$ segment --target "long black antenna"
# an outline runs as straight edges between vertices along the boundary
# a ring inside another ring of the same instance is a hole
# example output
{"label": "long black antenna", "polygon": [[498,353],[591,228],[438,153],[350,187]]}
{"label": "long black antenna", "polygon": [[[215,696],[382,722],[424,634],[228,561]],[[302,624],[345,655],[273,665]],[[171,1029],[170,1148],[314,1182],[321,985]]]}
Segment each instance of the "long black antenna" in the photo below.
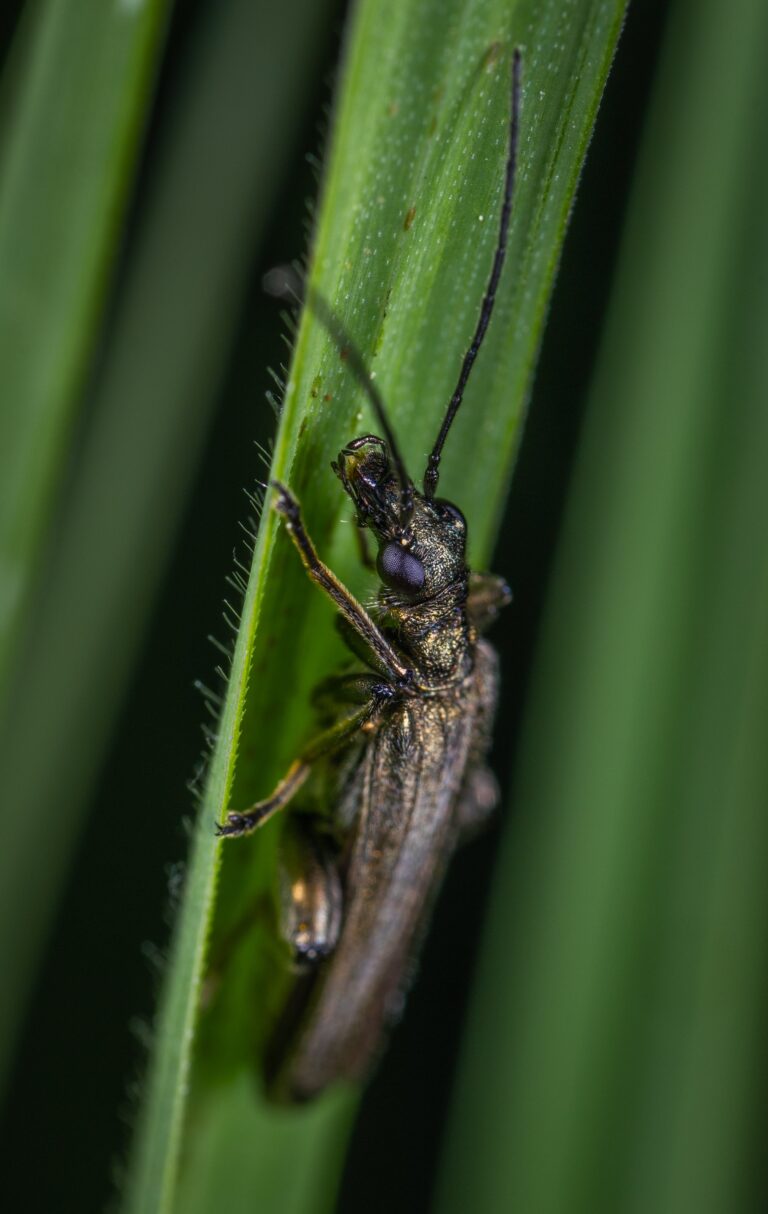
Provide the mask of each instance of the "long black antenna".
{"label": "long black antenna", "polygon": [[[394,463],[401,494],[401,526],[406,529],[413,511],[413,486],[408,476],[395,436],[388,418],[383,398],[373,380],[360,350],[325,297],[312,285],[304,283],[304,296],[307,303],[325,327],[354,376],[367,395],[382,430]],[[263,279],[264,290],[279,298],[301,303],[301,282],[295,271],[289,267],[279,267],[268,272]]]}
{"label": "long black antenna", "polygon": [[507,240],[516,173],[518,144],[521,83],[521,52],[517,47],[512,54],[512,100],[508,155],[498,241],[490,277],[483,301],[476,331],[464,358],[457,385],[449,404],[435,444],[428,460],[424,478],[424,492],[426,497],[433,498],[437,487],[442,450],[448,433],[462,402],[464,391],[471,371],[484,337],[493,311],[496,293],[506,254]]}

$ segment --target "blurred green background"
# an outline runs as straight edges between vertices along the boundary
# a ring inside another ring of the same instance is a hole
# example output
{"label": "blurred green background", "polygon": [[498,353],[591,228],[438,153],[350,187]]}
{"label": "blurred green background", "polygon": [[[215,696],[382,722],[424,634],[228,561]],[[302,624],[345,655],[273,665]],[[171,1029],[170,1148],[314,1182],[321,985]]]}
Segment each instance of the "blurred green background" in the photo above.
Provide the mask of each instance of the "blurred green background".
{"label": "blurred green background", "polygon": [[[461,1036],[501,837],[500,822],[454,860],[405,1017],[362,1104],[344,1169],[338,1211],[443,1209],[744,1211],[764,1208],[765,1172],[757,1133],[764,1111],[766,686],[766,325],[766,89],[755,64],[768,36],[759,5],[650,0],[631,7],[578,194],[494,569],[508,576],[516,595],[509,623],[495,634],[505,669],[495,765],[507,793],[503,852],[464,1053]],[[291,12],[228,0],[145,5],[146,31],[135,29],[137,98],[125,121],[122,190],[99,203],[104,223],[81,260],[82,348],[62,340],[62,397],[51,406],[46,520],[35,531],[23,619],[12,636],[13,663],[0,691],[1,885],[6,1113],[1,1137],[11,1209],[96,1211],[109,1199],[127,1144],[178,877],[205,712],[194,682],[213,683],[225,582],[248,506],[242,491],[263,473],[254,440],[267,445],[274,430],[267,367],[281,361],[282,321],[259,289],[262,272],[302,250],[346,9],[341,0],[299,5]],[[0,247],[4,317],[22,310],[12,291],[15,233],[2,209],[20,97],[41,5],[9,6],[2,16]],[[65,48],[87,56],[88,20],[57,32]],[[56,232],[56,185],[30,219]],[[0,419],[14,385],[0,373]],[[8,430],[0,457],[15,458]],[[115,5],[132,20],[142,5]],[[498,968],[508,948],[511,979]]]}

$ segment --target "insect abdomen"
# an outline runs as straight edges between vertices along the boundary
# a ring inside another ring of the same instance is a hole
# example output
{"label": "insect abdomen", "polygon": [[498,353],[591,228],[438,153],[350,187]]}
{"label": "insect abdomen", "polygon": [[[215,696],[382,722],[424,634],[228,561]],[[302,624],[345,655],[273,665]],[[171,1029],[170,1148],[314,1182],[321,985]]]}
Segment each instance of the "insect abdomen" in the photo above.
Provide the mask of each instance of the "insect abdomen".
{"label": "insect abdomen", "polygon": [[413,699],[397,706],[385,719],[362,757],[360,808],[344,883],[344,924],[335,953],[320,969],[297,1031],[276,1072],[273,1093],[281,1099],[308,1100],[336,1079],[362,1080],[379,1054],[389,1027],[401,1009],[428,914],[457,837],[455,808],[483,712],[487,677],[481,668],[468,681],[439,698]]}

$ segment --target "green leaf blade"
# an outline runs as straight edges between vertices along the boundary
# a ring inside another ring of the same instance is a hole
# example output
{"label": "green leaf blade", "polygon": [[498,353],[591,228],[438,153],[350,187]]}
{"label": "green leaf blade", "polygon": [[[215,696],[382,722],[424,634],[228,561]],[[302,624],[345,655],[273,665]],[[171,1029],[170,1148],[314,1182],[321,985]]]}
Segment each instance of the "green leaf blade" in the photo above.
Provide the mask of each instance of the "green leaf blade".
{"label": "green leaf blade", "polygon": [[66,457],[79,388],[98,332],[99,309],[119,237],[121,216],[127,199],[142,130],[153,91],[151,86],[170,3],[166,0],[104,4],[94,0],[78,3],[49,3],[26,10],[19,33],[24,71],[14,80],[17,90],[0,166],[0,387],[4,401],[0,422],[0,695],[7,677],[52,503]]}
{"label": "green leaf blade", "polygon": [[0,1073],[8,1066],[38,962],[125,689],[133,673],[137,648],[175,537],[215,406],[249,281],[249,253],[258,243],[282,179],[293,129],[299,118],[306,68],[314,54],[311,20],[299,44],[286,16],[276,23],[257,7],[226,2],[192,25],[166,95],[167,107],[133,221],[130,250],[112,297],[96,369],[91,376],[69,485],[55,512],[56,543],[47,548],[45,566],[29,605],[29,636],[0,729],[0,761],[4,793],[0,810],[0,956],[6,982],[0,1015]]}
{"label": "green leaf blade", "polygon": [[[475,325],[495,245],[508,134],[511,51],[516,44],[524,49],[523,145],[520,180],[503,288],[464,411],[447,449],[440,492],[455,497],[469,518],[474,562],[486,560],[511,464],[573,192],[623,16],[624,4],[534,5],[488,1],[381,5],[367,0],[356,9],[311,264],[314,280],[338,310],[367,357],[382,389],[411,474],[419,477]],[[315,1208],[330,1202],[354,1093],[331,1093],[309,1111],[274,1111],[260,1099],[255,1079],[245,1102],[239,1072],[252,1065],[276,995],[264,927],[237,952],[200,1027],[178,1193],[145,1185],[135,1189],[128,1210],[182,1209],[191,1194],[236,1204],[246,1192],[268,1210]],[[205,912],[218,852],[210,840],[211,821],[268,793],[312,727],[308,693],[321,675],[331,672],[341,653],[330,608],[312,589],[272,510],[264,511],[234,653],[232,677],[198,828],[202,835],[176,941],[202,939],[208,927],[188,920]],[[346,502],[327,466],[347,440],[372,427],[366,404],[317,321],[303,316],[291,362],[271,472],[298,495],[315,544],[336,573],[365,598],[371,588],[360,571]],[[190,950],[177,946],[169,975],[137,1158],[154,1158],[152,1175],[172,1175],[178,1140],[169,1134],[163,1111],[183,1100],[189,1061],[186,1014],[202,984]],[[273,821],[252,841],[225,845],[212,930],[212,954],[259,898],[271,894],[280,822]],[[334,1158],[314,1190],[312,1207],[297,1205],[274,1177],[314,1174],[318,1135]],[[248,1159],[238,1176],[211,1161],[224,1124],[249,1143]],[[483,459],[469,462],[465,453],[477,443]]]}

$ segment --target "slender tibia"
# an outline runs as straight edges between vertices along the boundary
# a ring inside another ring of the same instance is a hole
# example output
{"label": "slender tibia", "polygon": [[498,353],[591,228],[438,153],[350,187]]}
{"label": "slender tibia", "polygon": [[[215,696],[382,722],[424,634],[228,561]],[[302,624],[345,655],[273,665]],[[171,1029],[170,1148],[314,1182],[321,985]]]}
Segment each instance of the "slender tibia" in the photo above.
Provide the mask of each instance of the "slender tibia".
{"label": "slender tibia", "polygon": [[366,570],[373,571],[376,569],[376,562],[371,552],[366,531],[358,525],[355,529],[358,552],[362,565]]}
{"label": "slender tibia", "polygon": [[273,507],[283,516],[290,535],[311,578],[331,599],[337,608],[361,637],[393,680],[400,683],[408,683],[412,678],[412,673],[362,606],[320,559],[304,526],[298,502],[286,487],[275,481],[277,492]]}

